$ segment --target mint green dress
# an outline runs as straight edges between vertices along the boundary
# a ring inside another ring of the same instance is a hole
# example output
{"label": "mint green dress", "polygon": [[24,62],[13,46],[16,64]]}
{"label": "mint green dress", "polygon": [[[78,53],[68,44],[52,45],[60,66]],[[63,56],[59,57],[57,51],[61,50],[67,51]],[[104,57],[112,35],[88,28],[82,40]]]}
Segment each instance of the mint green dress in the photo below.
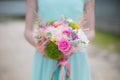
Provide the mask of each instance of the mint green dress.
{"label": "mint green dress", "polygon": [[[83,15],[83,11],[84,5],[86,2],[86,0],[38,0],[37,5],[38,3],[38,12],[41,17],[42,17],[43,21],[47,22],[47,21],[51,20],[60,19],[61,16],[64,16],[72,19],[77,22],[81,19]],[[90,70],[89,68],[88,59],[88,55],[85,49],[84,51],[78,52],[70,57],[69,62],[71,66],[71,71],[70,75],[72,80],[91,80]],[[52,73],[56,65],[57,61],[44,58],[39,52],[35,51],[34,56],[33,64],[32,69],[31,80],[50,80],[51,78]],[[55,78],[55,80],[60,80],[57,78]],[[56,75],[57,77],[57,73],[56,71]]]}

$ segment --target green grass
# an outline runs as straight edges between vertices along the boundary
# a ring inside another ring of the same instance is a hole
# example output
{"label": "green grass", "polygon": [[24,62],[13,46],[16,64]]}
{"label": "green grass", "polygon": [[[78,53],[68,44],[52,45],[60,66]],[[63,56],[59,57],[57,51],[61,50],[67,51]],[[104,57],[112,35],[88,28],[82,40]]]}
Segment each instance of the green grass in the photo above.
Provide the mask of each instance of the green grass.
{"label": "green grass", "polygon": [[119,53],[120,55],[120,36],[117,36],[110,33],[105,32],[98,30],[96,30],[96,34],[95,39],[93,42],[93,44],[104,49],[106,49],[110,51]]}

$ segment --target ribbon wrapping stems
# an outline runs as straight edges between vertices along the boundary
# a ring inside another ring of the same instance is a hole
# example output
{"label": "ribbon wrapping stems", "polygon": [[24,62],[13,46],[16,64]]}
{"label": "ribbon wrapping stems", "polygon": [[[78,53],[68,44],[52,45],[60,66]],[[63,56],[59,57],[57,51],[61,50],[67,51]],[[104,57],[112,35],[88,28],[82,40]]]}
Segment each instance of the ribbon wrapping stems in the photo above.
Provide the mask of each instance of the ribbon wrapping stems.
{"label": "ribbon wrapping stems", "polygon": [[[68,59],[63,58],[63,59],[58,60],[58,62],[52,74],[52,76],[51,80],[57,80],[55,79],[60,80],[71,80],[70,75],[70,65]],[[57,75],[57,79],[56,77]]]}

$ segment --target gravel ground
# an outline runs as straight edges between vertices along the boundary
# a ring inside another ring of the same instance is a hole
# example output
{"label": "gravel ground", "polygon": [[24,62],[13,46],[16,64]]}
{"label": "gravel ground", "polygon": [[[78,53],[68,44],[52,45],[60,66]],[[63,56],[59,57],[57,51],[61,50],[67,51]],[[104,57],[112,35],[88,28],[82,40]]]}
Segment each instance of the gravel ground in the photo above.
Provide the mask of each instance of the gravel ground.
{"label": "gravel ground", "polygon": [[[24,38],[23,34],[25,25],[25,21],[21,20],[15,20],[11,21],[0,21],[0,80],[30,80],[30,76],[31,72],[33,57],[34,53],[34,49]],[[120,55],[115,54],[111,54],[113,53],[106,50],[101,49],[92,45],[91,45],[89,46],[88,47],[89,55],[89,59],[92,76],[92,80],[120,80]]]}

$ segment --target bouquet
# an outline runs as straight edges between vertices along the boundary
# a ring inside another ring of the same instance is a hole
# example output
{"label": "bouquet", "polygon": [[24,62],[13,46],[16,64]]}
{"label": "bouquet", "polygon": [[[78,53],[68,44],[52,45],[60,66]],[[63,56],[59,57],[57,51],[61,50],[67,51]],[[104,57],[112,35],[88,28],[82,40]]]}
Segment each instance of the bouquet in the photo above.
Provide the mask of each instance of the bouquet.
{"label": "bouquet", "polygon": [[70,78],[70,65],[68,61],[69,57],[73,55],[80,50],[84,48],[88,45],[89,41],[80,26],[71,19],[67,18],[63,18],[59,20],[52,20],[50,21],[45,24],[37,23],[39,27],[35,29],[35,32],[34,30],[33,35],[37,48],[38,51],[42,51],[41,54],[45,57],[49,59],[57,60],[58,62],[54,71],[53,72],[51,80],[54,80],[54,77],[56,69],[59,67],[61,71],[61,75],[60,78],[59,76],[60,80],[64,80],[65,76],[68,80],[72,80]]}

